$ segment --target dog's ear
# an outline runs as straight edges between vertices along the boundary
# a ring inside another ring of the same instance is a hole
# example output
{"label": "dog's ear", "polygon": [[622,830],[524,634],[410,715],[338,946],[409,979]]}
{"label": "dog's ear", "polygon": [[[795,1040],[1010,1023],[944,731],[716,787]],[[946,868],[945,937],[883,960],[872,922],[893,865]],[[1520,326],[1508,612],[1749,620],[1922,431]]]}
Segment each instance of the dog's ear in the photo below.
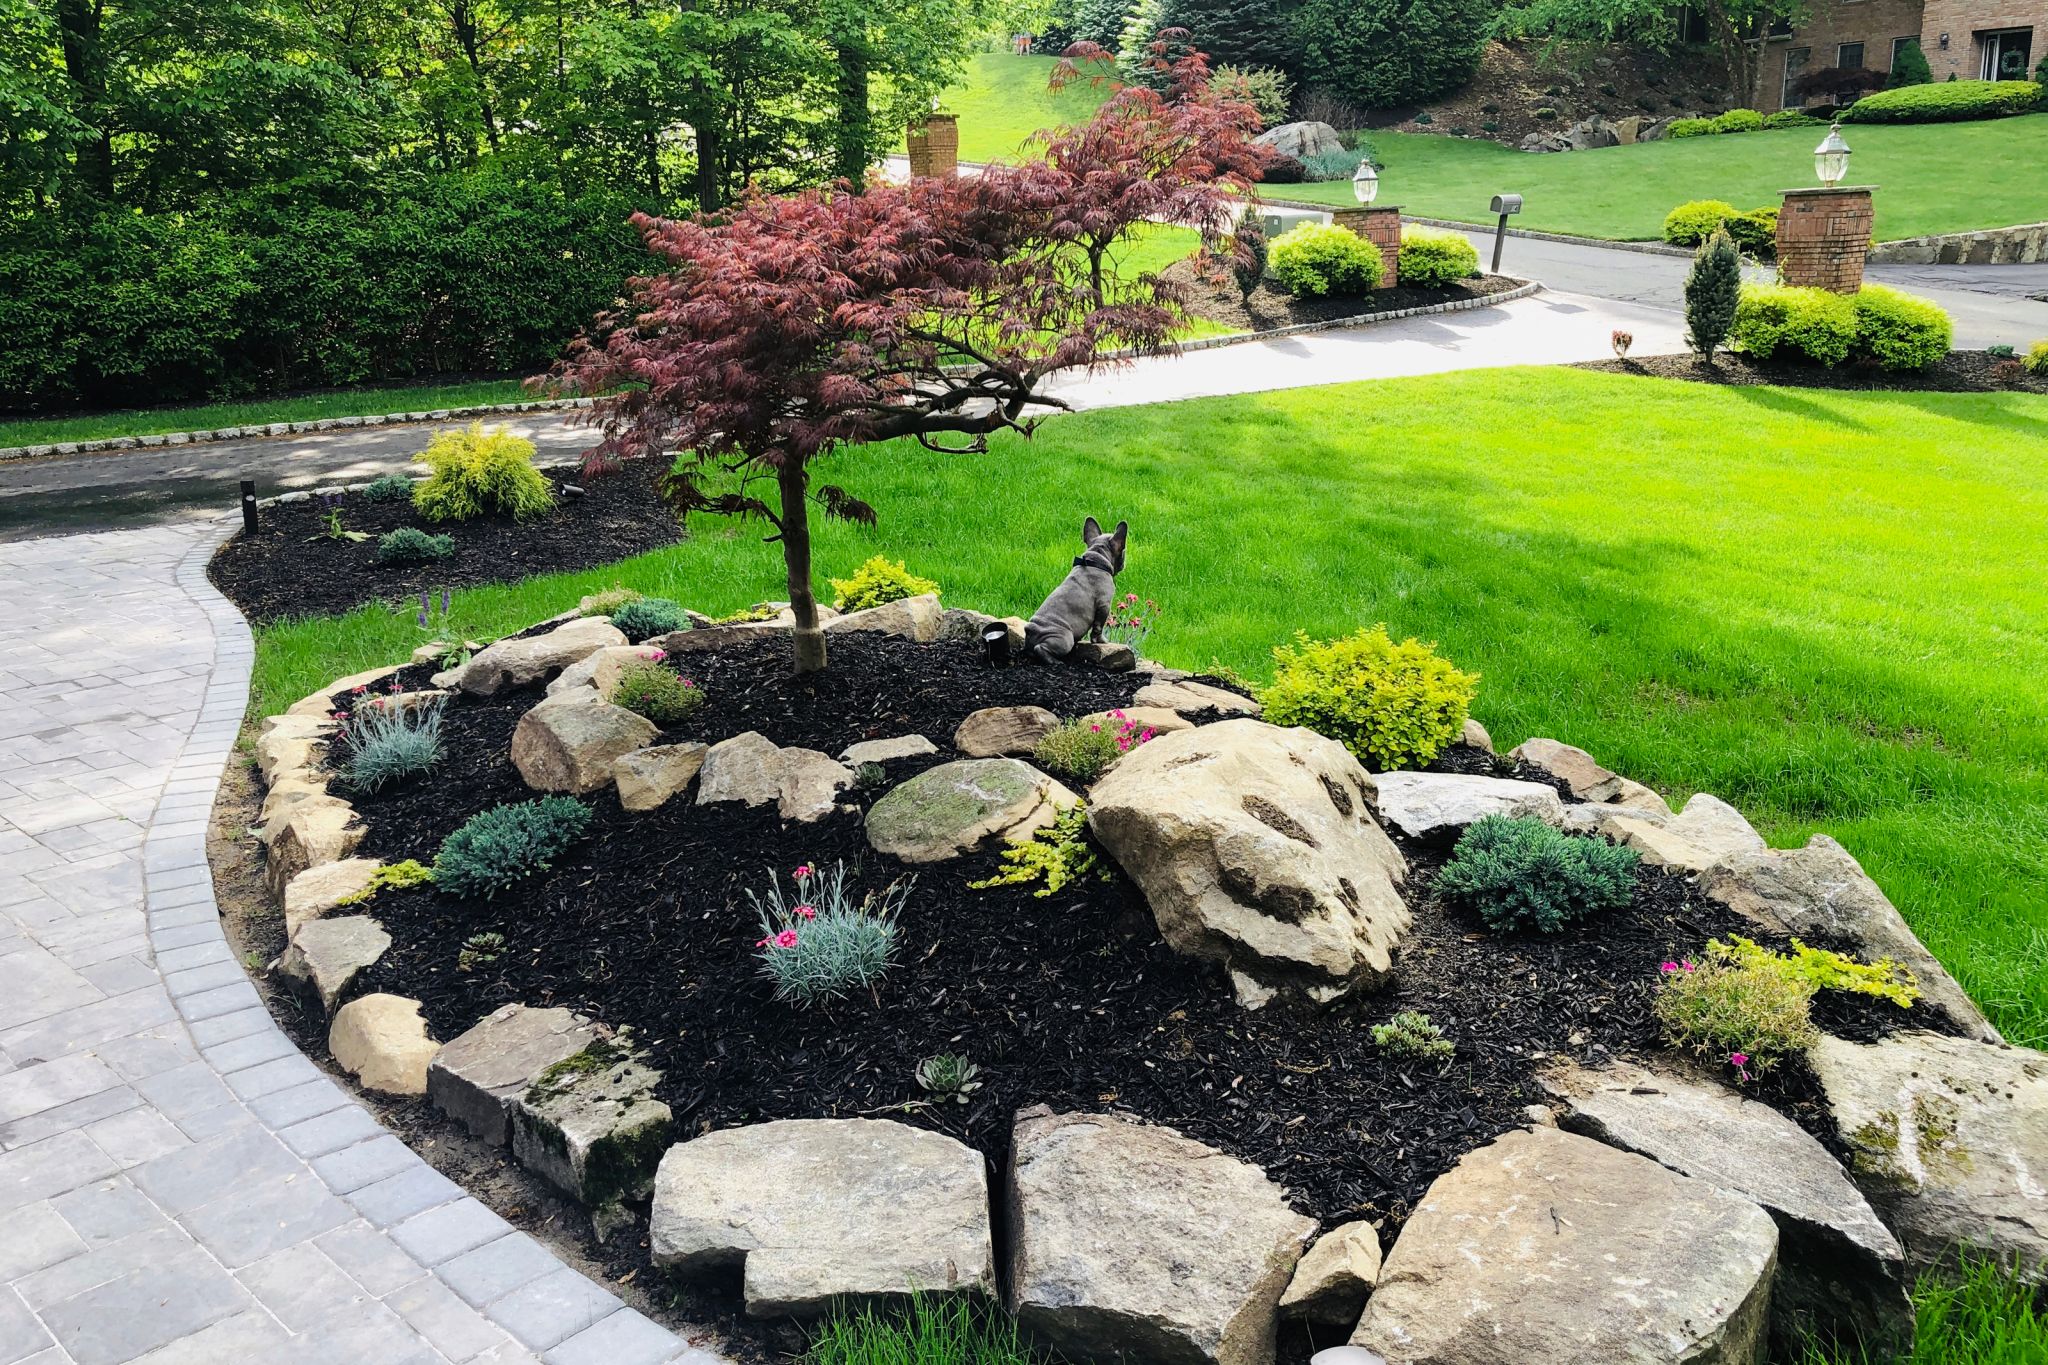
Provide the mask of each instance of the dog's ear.
{"label": "dog's ear", "polygon": [[1082,534],[1084,547],[1091,546],[1102,534],[1100,526],[1096,519],[1091,515],[1085,519]]}
{"label": "dog's ear", "polygon": [[1128,521],[1120,521],[1112,535],[1112,539],[1120,551],[1125,547],[1128,535]]}

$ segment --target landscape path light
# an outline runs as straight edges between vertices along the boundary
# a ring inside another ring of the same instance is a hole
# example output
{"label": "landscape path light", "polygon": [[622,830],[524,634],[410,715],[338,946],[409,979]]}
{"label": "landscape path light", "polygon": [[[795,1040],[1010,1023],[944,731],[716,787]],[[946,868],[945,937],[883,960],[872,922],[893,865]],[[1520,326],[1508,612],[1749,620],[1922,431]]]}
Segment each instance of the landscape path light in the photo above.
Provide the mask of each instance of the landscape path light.
{"label": "landscape path light", "polygon": [[1845,178],[1851,150],[1841,134],[1840,123],[1832,124],[1829,133],[1815,149],[1814,162],[1817,175],[1823,186],[1832,189]]}
{"label": "landscape path light", "polygon": [[1370,206],[1376,197],[1379,185],[1379,175],[1370,158],[1361,160],[1351,180],[1356,201],[1362,206]]}

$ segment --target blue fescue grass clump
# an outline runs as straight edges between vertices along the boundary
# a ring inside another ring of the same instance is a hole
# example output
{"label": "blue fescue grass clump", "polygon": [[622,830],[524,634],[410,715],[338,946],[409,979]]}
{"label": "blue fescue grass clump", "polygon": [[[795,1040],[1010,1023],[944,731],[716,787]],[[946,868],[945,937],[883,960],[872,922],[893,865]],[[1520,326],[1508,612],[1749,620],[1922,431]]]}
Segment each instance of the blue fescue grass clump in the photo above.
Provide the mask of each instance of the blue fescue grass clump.
{"label": "blue fescue grass clump", "polygon": [[567,796],[550,796],[526,802],[498,806],[480,812],[444,840],[433,864],[434,883],[440,890],[459,897],[487,899],[523,879],[549,869],[555,858],[587,833],[593,816],[584,804]]}
{"label": "blue fescue grass clump", "polygon": [[840,998],[858,989],[872,992],[893,962],[898,936],[897,917],[913,882],[905,878],[855,900],[847,888],[847,870],[841,862],[826,874],[803,864],[792,872],[795,900],[786,899],[780,879],[772,876],[766,896],[747,891],[759,918],[762,936],[755,946],[763,976],[773,983],[775,998],[809,1004]]}
{"label": "blue fescue grass clump", "polygon": [[417,564],[437,561],[451,557],[454,552],[453,536],[429,533],[414,527],[402,527],[390,531],[380,538],[376,554],[377,562],[388,564]]}
{"label": "blue fescue grass clump", "polygon": [[1554,933],[1581,919],[1627,905],[1632,895],[1640,857],[1634,850],[1597,839],[1568,836],[1535,818],[1488,815],[1470,825],[1437,878],[1436,892],[1452,904],[1476,911],[1495,930],[1531,929]]}
{"label": "blue fescue grass clump", "polygon": [[380,503],[410,500],[414,483],[408,476],[396,473],[383,475],[372,481],[363,489],[363,495],[368,501]]}
{"label": "blue fescue grass clump", "polygon": [[443,704],[438,697],[418,705],[395,706],[380,698],[368,698],[356,707],[347,725],[345,771],[350,787],[368,793],[429,770],[440,760],[443,750],[441,735]]}

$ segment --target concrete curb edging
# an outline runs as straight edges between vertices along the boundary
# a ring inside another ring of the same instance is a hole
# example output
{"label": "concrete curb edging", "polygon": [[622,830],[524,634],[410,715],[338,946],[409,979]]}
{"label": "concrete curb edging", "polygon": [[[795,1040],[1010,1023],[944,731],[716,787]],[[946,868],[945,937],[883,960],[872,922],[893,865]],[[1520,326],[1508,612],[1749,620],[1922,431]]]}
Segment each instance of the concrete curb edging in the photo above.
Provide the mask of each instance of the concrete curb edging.
{"label": "concrete curb edging", "polygon": [[592,407],[592,397],[471,406],[430,411],[367,415],[140,436],[0,448],[0,461],[147,448],[158,448],[391,425],[408,425],[494,415]]}
{"label": "concrete curb edging", "polygon": [[[1542,291],[1545,286],[1535,281],[1520,281],[1513,289],[1482,297],[1292,325],[1264,331],[1203,338],[1174,344],[1161,353],[1179,354],[1253,343],[1300,334],[1359,327],[1417,317],[1472,311],[1530,297]],[[1502,275],[1494,278],[1511,279],[1516,277]],[[1119,359],[1131,353],[1118,352]]]}
{"label": "concrete curb edging", "polygon": [[[205,1063],[246,1106],[252,1118],[301,1160],[324,1189],[368,1222],[386,1258],[409,1258],[443,1293],[465,1304],[549,1365],[724,1365],[722,1357],[689,1345],[596,1285],[431,1167],[297,1049],[276,1023],[252,981],[181,987],[169,976],[164,982]],[[205,837],[222,770],[232,755],[247,707],[254,656],[253,638],[243,617],[207,582],[204,565],[235,523],[223,521],[203,532],[177,565],[176,584],[213,625],[216,649],[201,708],[161,799],[175,814],[153,818],[142,848],[149,943],[155,955],[202,946],[232,961],[214,895]]]}

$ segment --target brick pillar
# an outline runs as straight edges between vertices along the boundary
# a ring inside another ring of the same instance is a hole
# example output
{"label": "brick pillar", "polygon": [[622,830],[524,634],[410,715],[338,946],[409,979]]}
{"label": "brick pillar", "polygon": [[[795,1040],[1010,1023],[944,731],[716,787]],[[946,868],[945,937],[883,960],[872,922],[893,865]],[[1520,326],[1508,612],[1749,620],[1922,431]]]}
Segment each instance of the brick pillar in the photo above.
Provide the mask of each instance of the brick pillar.
{"label": "brick pillar", "polygon": [[934,113],[923,122],[911,124],[906,137],[911,176],[915,178],[951,178],[957,174],[959,138],[956,115]]}
{"label": "brick pillar", "polygon": [[1786,284],[1822,288],[1841,294],[1855,294],[1861,287],[1871,238],[1874,212],[1872,186],[1794,189],[1786,191],[1777,227],[1776,244],[1779,271]]}
{"label": "brick pillar", "polygon": [[1376,288],[1391,288],[1398,282],[1398,254],[1402,237],[1400,210],[1399,206],[1375,206],[1332,210],[1332,222],[1371,241],[1379,249],[1382,265],[1381,278]]}

